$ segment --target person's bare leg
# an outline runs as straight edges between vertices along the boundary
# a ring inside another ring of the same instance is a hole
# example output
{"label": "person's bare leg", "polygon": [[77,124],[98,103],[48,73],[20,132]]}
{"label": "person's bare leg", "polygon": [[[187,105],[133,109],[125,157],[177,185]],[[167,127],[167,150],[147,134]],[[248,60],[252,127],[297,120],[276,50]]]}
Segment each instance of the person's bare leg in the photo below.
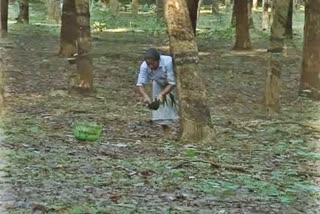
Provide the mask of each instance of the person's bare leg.
{"label": "person's bare leg", "polygon": [[170,134],[170,127],[167,125],[161,125],[164,135],[166,135],[166,136]]}

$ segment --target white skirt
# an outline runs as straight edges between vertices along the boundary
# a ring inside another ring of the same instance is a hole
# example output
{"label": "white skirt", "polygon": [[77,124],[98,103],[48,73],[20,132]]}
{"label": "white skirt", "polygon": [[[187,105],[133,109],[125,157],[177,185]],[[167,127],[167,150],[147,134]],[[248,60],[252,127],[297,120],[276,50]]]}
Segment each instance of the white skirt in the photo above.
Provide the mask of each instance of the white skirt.
{"label": "white skirt", "polygon": [[[177,107],[175,102],[172,102],[172,101],[169,94],[166,97],[166,102],[162,103],[159,108],[158,110],[152,111],[152,121],[158,124],[165,125],[171,124],[177,121],[178,120]],[[157,98],[160,93],[160,92],[165,88],[156,81],[153,81],[153,98]]]}

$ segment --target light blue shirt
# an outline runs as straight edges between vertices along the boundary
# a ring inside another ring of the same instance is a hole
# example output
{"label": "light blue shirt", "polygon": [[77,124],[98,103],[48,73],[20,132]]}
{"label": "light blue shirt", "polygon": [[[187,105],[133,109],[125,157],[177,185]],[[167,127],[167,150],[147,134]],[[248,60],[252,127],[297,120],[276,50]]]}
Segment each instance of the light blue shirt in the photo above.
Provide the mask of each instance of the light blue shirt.
{"label": "light blue shirt", "polygon": [[171,56],[161,55],[160,58],[159,62],[159,66],[157,70],[152,71],[145,61],[141,64],[137,82],[136,86],[144,86],[148,84],[150,80],[153,80],[157,82],[163,86],[165,86],[169,84],[172,85],[176,85],[175,77],[173,67],[173,60]]}

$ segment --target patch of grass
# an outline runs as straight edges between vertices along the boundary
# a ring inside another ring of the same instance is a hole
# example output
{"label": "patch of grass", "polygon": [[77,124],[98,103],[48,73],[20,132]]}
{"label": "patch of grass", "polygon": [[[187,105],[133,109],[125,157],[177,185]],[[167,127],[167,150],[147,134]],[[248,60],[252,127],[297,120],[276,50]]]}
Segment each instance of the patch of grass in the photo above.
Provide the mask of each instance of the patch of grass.
{"label": "patch of grass", "polygon": [[94,16],[92,17],[91,22],[96,26],[95,30],[120,29],[135,30],[141,30],[148,33],[157,34],[165,32],[165,25],[164,20],[158,17],[154,13],[146,14],[141,14],[138,16],[133,18],[131,14],[121,13],[118,17],[114,17],[107,11],[102,8],[94,8],[93,11]]}
{"label": "patch of grass", "polygon": [[103,210],[89,205],[80,205],[78,206],[74,206],[74,207],[69,209],[68,212],[70,214],[83,214],[85,213],[96,214],[100,213],[107,210]]}

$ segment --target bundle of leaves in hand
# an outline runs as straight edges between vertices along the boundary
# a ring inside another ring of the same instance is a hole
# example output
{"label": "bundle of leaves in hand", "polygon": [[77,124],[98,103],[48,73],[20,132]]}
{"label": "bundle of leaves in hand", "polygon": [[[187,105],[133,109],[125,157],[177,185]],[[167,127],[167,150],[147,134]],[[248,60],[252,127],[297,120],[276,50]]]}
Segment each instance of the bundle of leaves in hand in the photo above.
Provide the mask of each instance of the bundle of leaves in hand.
{"label": "bundle of leaves in hand", "polygon": [[159,99],[155,98],[154,101],[148,104],[147,107],[152,110],[158,110],[161,104],[167,105],[170,104],[173,106],[171,107],[175,107],[176,103],[175,100],[174,95],[170,93],[169,95],[170,101],[171,102],[168,102],[167,97],[164,97],[163,103],[161,103]]}
{"label": "bundle of leaves in hand", "polygon": [[163,104],[167,105],[171,105],[171,107],[175,107],[176,105],[176,103],[174,95],[171,93],[169,95],[170,100],[166,99],[169,97],[166,96],[164,97]]}
{"label": "bundle of leaves in hand", "polygon": [[171,100],[171,104],[173,108],[174,107],[176,106],[176,103],[174,95],[171,93],[170,92],[169,96]]}
{"label": "bundle of leaves in hand", "polygon": [[158,110],[158,109],[160,105],[160,100],[156,99],[155,100],[147,105],[148,108],[152,110]]}

